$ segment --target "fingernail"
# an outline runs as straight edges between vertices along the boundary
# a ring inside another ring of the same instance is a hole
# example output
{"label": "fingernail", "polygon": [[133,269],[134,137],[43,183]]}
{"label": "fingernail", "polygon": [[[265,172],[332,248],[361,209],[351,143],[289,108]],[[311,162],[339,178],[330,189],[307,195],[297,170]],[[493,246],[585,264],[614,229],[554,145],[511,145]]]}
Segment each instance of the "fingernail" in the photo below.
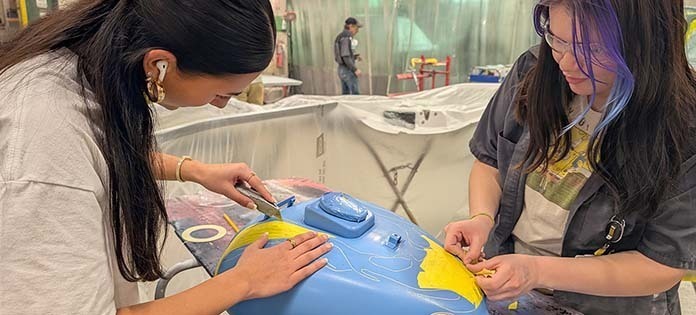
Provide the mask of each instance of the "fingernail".
{"label": "fingernail", "polygon": [[257,206],[254,202],[250,202],[246,207],[252,210],[257,210]]}
{"label": "fingernail", "polygon": [[276,199],[273,197],[271,197],[271,200],[272,202],[277,204],[278,203],[277,199]]}
{"label": "fingernail", "polygon": [[268,232],[264,232],[263,236],[264,235],[266,237],[268,237],[269,233]]}
{"label": "fingernail", "polygon": [[328,263],[328,258],[322,258],[322,260],[324,263]]}
{"label": "fingernail", "polygon": [[323,234],[322,237],[323,240],[328,240],[329,237],[327,236],[329,235]]}
{"label": "fingernail", "polygon": [[331,243],[327,243],[326,247],[327,246],[328,248],[332,248],[335,246]]}

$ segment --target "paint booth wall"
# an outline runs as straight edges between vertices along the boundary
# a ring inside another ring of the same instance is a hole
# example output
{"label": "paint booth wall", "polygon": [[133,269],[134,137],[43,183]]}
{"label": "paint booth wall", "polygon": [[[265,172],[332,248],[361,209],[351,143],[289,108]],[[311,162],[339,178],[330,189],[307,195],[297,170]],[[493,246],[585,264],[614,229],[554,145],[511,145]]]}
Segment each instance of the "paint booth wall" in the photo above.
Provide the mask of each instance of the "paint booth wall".
{"label": "paint booth wall", "polygon": [[[411,58],[423,55],[444,60],[448,54],[453,58],[451,79],[453,83],[468,82],[468,75],[474,66],[494,64],[512,64],[521,53],[540,41],[533,28],[532,9],[537,0],[331,0],[287,0],[288,10],[296,11],[297,19],[290,24],[291,42],[291,76],[304,82],[299,89],[303,94],[335,95],[340,93],[340,83],[337,77],[333,51],[333,43],[338,33],[342,32],[344,20],[352,15],[365,25],[355,37],[358,42],[357,51],[364,60],[357,63],[362,72],[360,86],[362,94],[381,95],[402,91],[416,90],[413,81],[396,81],[395,74],[407,72]],[[441,78],[437,84],[444,84]]]}
{"label": "paint booth wall", "polygon": [[[272,106],[260,107],[234,101],[223,110],[208,106],[204,108],[185,108],[174,111],[158,109],[159,125],[157,136],[162,152],[179,156],[188,155],[207,163],[247,162],[262,179],[300,177],[323,183],[331,189],[345,192],[388,209],[395,209],[396,213],[405,216],[404,205],[395,205],[397,199],[395,191],[404,191],[403,198],[421,227],[436,236],[451,219],[468,215],[468,173],[474,158],[469,152],[468,143],[482,112],[497,88],[498,84],[462,84],[395,98],[376,96],[292,96]],[[166,190],[167,196],[194,194],[202,189],[198,184],[170,182]],[[399,116],[405,119],[385,119],[385,111],[390,116]],[[412,177],[409,187],[405,189],[408,178]],[[412,125],[408,117],[416,117]]]}

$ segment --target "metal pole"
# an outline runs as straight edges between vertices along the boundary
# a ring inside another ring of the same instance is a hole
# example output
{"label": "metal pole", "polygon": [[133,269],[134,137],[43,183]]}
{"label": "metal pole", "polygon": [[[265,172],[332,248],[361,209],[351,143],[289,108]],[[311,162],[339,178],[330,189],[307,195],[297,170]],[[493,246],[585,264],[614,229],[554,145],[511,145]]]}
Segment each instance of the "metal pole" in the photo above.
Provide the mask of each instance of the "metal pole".
{"label": "metal pole", "polygon": [[[406,181],[403,186],[401,190],[401,194],[404,195],[408,189],[420,166],[423,161],[425,156],[429,153],[432,143],[433,139],[431,137],[427,143],[425,149],[416,162],[408,176]],[[390,208],[392,212],[395,212],[398,205],[398,201],[395,201],[391,208]]]}
{"label": "metal pole", "polygon": [[407,204],[399,190],[390,178],[388,169],[386,167],[373,147],[366,141],[362,135],[357,129],[353,128],[354,132],[365,145],[373,157],[377,162],[385,178],[388,182],[390,187],[395,195],[398,203],[402,206],[410,221],[417,225],[418,225],[417,220],[413,214],[410,208]]}
{"label": "metal pole", "polygon": [[164,298],[166,294],[166,290],[170,280],[175,276],[181,272],[202,266],[196,259],[192,259],[177,263],[168,270],[166,270],[162,278],[158,280],[155,293],[155,300],[159,299]]}

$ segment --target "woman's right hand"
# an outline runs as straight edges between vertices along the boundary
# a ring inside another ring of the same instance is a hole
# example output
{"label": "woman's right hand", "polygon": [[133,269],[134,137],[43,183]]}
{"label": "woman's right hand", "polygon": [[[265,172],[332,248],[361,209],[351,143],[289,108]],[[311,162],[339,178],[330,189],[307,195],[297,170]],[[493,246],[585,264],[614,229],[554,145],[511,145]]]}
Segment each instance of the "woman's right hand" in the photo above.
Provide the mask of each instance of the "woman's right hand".
{"label": "woman's right hand", "polygon": [[327,242],[328,238],[326,234],[319,235],[314,232],[308,232],[293,237],[295,246],[289,241],[268,248],[264,248],[269,238],[264,235],[245,249],[236,266],[224,274],[230,273],[233,282],[242,285],[246,285],[247,291],[245,300],[267,297],[281,293],[290,289],[298,283],[326,265],[328,261],[326,258],[317,259],[329,251],[334,246]]}
{"label": "woman's right hand", "polygon": [[[445,249],[451,253],[457,256],[466,264],[476,263],[482,258],[482,249],[486,242],[489,234],[493,227],[493,223],[490,219],[483,216],[478,216],[471,219],[449,223],[444,229],[446,233],[445,242]],[[467,251],[462,248],[466,246],[470,247]]]}

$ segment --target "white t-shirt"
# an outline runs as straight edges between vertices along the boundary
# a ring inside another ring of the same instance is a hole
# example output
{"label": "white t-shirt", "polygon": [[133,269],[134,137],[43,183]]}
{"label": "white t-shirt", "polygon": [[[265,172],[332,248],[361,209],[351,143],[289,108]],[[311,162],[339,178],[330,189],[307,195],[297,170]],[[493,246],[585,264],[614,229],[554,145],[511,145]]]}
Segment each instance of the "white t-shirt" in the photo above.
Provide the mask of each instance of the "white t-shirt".
{"label": "white t-shirt", "polygon": [[[560,161],[550,164],[547,170],[543,173],[540,168],[528,175],[525,187],[524,207],[520,217],[513,231],[516,253],[536,255],[555,256],[561,256],[563,236],[571,205],[590,176],[593,172],[587,157],[587,153],[590,136],[601,119],[602,114],[590,109],[581,121],[570,130],[572,143],[570,152]],[[578,117],[587,106],[587,98],[578,96],[573,99],[569,116],[571,121]]]}
{"label": "white t-shirt", "polygon": [[107,209],[109,203],[107,189],[109,182],[107,166],[84,111],[95,106],[93,102],[86,103],[80,92],[81,88],[77,81],[76,58],[67,48],[33,58],[11,68],[0,77],[0,314],[115,314],[117,307],[138,303],[137,284],[124,281],[116,266]]}

